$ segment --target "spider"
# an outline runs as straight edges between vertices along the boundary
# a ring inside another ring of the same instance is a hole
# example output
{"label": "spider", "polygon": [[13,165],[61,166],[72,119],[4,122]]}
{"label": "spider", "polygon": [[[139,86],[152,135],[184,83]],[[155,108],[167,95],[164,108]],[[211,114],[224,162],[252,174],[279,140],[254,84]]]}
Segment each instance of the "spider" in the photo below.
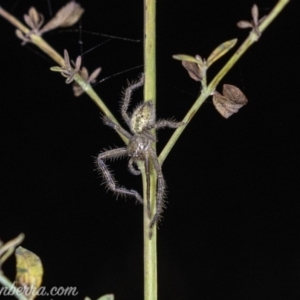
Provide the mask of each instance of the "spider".
{"label": "spider", "polygon": [[[128,156],[129,160],[128,167],[130,172],[134,175],[139,175],[142,173],[135,168],[140,160],[144,163],[147,186],[147,209],[150,222],[150,230],[159,219],[164,207],[164,200],[166,187],[161,166],[158,159],[155,148],[152,147],[152,143],[157,141],[155,137],[151,132],[151,129],[159,129],[165,127],[176,128],[185,124],[182,122],[177,122],[170,120],[160,120],[156,122],[154,106],[152,101],[148,101],[141,104],[136,107],[130,116],[127,112],[133,91],[142,86],[144,82],[144,77],[143,73],[139,80],[128,85],[124,92],[121,104],[121,114],[129,128],[131,133],[121,127],[106,116],[103,117],[104,124],[110,127],[120,134],[128,138],[129,142],[127,147],[112,149],[105,151],[99,154],[96,160],[97,167],[102,174],[105,183],[107,187],[118,195],[128,195],[133,197],[139,202],[144,204],[144,200],[137,191],[118,186],[117,182],[104,161],[108,159],[113,159]],[[155,170],[157,177],[157,193],[156,212],[151,219],[150,204],[150,168],[151,164]]]}

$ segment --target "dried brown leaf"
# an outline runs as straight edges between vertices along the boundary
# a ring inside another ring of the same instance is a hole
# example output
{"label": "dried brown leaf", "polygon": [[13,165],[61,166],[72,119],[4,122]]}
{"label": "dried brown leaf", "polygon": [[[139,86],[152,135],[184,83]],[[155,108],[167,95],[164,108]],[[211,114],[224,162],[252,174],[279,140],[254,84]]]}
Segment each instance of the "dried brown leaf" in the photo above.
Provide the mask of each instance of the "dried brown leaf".
{"label": "dried brown leaf", "polygon": [[85,67],[82,67],[80,71],[79,70],[79,75],[84,79],[82,80],[87,81],[89,76],[88,71]]}
{"label": "dried brown leaf", "polygon": [[75,67],[74,69],[72,68],[67,50],[64,50],[64,66],[60,67],[59,66],[51,67],[50,69],[51,71],[60,72],[62,76],[66,77],[67,78],[66,81],[67,84],[71,83],[74,79],[75,75],[79,72],[81,65],[81,56],[78,56],[76,60]]}
{"label": "dried brown leaf", "polygon": [[36,24],[38,24],[40,19],[39,15],[40,17],[40,15],[36,10],[34,7],[31,7],[29,10],[29,16],[32,21]]}
{"label": "dried brown leaf", "polygon": [[247,104],[248,101],[244,94],[236,87],[232,85],[224,84],[223,87],[223,95],[217,92],[214,93],[213,98],[213,103],[218,112],[225,118],[229,118],[232,114],[237,113],[240,108]]}
{"label": "dried brown leaf", "polygon": [[264,16],[263,17],[259,19],[258,23],[259,25],[265,20],[267,16],[266,15]]}
{"label": "dried brown leaf", "polygon": [[182,61],[182,63],[183,67],[187,70],[191,78],[195,80],[196,81],[201,81],[202,79],[201,69],[200,68],[198,64],[191,62],[186,61]]}
{"label": "dried brown leaf", "polygon": [[253,26],[251,22],[244,20],[242,20],[238,22],[237,25],[238,27],[243,29],[246,28],[252,28]]}
{"label": "dried brown leaf", "polygon": [[30,39],[26,38],[22,31],[18,29],[16,29],[15,33],[17,37],[25,42],[28,42],[29,40]]}
{"label": "dried brown leaf", "polygon": [[240,89],[233,85],[225,84],[223,86],[223,95],[238,104],[241,104],[242,106],[247,104],[248,101],[246,97],[242,92]]}
{"label": "dried brown leaf", "polygon": [[100,67],[95,70],[93,72],[90,76],[88,80],[90,84],[91,83],[95,83],[96,79],[96,77],[100,74],[101,70],[101,67]]}
{"label": "dried brown leaf", "polygon": [[33,7],[32,6],[29,10],[28,14],[26,14],[24,15],[24,19],[26,23],[32,30],[36,35],[38,33],[40,28],[44,22],[44,16],[40,13],[38,13],[36,9]]}
{"label": "dried brown leaf", "polygon": [[52,30],[58,27],[68,27],[73,25],[78,21],[82,14],[83,14],[84,10],[79,4],[73,1],[72,1],[60,9],[52,19],[42,28],[41,32],[44,32]]}
{"label": "dried brown leaf", "polygon": [[259,16],[259,12],[258,7],[255,3],[252,7],[251,12],[253,20],[254,25],[257,26],[258,24]]}
{"label": "dried brown leaf", "polygon": [[237,112],[233,103],[227,98],[216,92],[215,92],[213,96],[213,103],[216,109],[223,117],[227,119],[228,118],[234,113]]}
{"label": "dried brown leaf", "polygon": [[75,97],[79,97],[80,96],[84,93],[83,89],[79,85],[74,83],[73,86],[73,92]]}

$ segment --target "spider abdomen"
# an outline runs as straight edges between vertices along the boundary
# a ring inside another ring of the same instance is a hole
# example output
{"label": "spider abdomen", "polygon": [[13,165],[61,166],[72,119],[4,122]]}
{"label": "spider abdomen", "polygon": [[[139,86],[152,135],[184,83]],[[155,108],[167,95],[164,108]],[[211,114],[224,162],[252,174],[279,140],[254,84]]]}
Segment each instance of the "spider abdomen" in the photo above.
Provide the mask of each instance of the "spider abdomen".
{"label": "spider abdomen", "polygon": [[146,129],[153,126],[155,123],[155,114],[154,107],[152,101],[147,101],[136,108],[133,113],[131,117],[131,128],[134,133],[141,133]]}

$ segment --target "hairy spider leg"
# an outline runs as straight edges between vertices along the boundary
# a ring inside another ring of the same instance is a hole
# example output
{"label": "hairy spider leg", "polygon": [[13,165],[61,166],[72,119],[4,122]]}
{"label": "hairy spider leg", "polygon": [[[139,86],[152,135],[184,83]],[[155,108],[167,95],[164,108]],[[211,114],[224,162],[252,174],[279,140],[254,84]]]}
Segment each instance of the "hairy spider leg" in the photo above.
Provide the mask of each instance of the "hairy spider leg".
{"label": "hairy spider leg", "polygon": [[157,141],[156,137],[151,134],[151,131],[150,133],[147,129],[147,131],[144,131],[143,134],[152,141],[155,142]]}
{"label": "hairy spider leg", "polygon": [[144,163],[145,167],[146,182],[146,186],[147,192],[146,190],[147,197],[146,195],[147,201],[147,208],[149,220],[151,220],[151,216],[150,199],[150,171],[149,156],[147,155],[145,155]]}
{"label": "hairy spider leg", "polygon": [[129,190],[123,187],[119,187],[113,175],[112,175],[104,161],[104,160],[108,159],[112,159],[125,156],[129,154],[126,148],[117,148],[100,153],[97,158],[97,165],[101,171],[103,175],[104,182],[106,183],[107,188],[108,188],[114,192],[119,195],[127,195],[135,197],[137,201],[143,204],[143,199],[136,190]]}
{"label": "hairy spider leg", "polygon": [[133,93],[133,91],[142,86],[143,86],[144,82],[144,74],[142,74],[139,80],[131,84],[124,90],[123,95],[123,99],[121,107],[121,113],[123,118],[130,129],[131,129],[131,122],[127,112],[129,104],[130,104],[131,97]]}
{"label": "hairy spider leg", "polygon": [[158,222],[161,215],[163,211],[164,205],[165,188],[166,188],[161,168],[161,166],[158,160],[154,149],[152,147],[150,153],[153,163],[154,167],[156,171],[157,177],[157,184],[156,207],[156,211],[149,225],[150,229],[153,227],[156,222]]}
{"label": "hairy spider leg", "polygon": [[163,128],[166,127],[173,128],[177,128],[186,124],[185,122],[177,122],[175,121],[162,119],[162,120],[157,121],[154,127],[157,129]]}
{"label": "hairy spider leg", "polygon": [[103,123],[108,126],[110,127],[127,138],[130,139],[131,139],[132,135],[127,131],[124,129],[119,125],[115,123],[110,119],[108,118],[110,117],[104,116],[103,117]]}
{"label": "hairy spider leg", "polygon": [[134,167],[133,163],[135,162],[133,158],[132,157],[129,161],[128,166],[130,172],[134,175],[139,175],[142,173]]}

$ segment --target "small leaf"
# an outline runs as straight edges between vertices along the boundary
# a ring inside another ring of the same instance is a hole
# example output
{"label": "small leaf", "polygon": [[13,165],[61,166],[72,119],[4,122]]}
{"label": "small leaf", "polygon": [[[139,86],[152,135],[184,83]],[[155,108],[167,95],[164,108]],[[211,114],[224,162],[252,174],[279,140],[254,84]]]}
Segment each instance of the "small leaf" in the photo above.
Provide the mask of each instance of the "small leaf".
{"label": "small leaf", "polygon": [[251,22],[244,20],[242,20],[238,22],[237,25],[238,27],[243,29],[246,28],[252,28],[253,26]]}
{"label": "small leaf", "polygon": [[208,67],[210,66],[217,60],[225,54],[233,47],[234,47],[237,42],[237,39],[234,39],[227,41],[218,46],[210,55],[207,60],[207,63]]}
{"label": "small leaf", "polygon": [[51,67],[50,70],[56,72],[62,72],[63,69],[62,68],[58,66],[53,66],[55,67]]}
{"label": "small leaf", "polygon": [[35,8],[33,7],[32,6],[29,10],[29,16],[36,24],[39,23],[39,15]]}
{"label": "small leaf", "polygon": [[42,25],[44,22],[44,16],[40,13],[38,13],[36,9],[33,7],[32,6],[29,10],[28,15],[26,14],[24,15],[24,19],[26,23],[34,32],[34,33],[38,33],[39,29]]}
{"label": "small leaf", "polygon": [[28,37],[25,36],[27,35],[24,35],[22,31],[18,29],[16,29],[15,33],[17,37],[23,41],[22,45],[23,45],[27,42],[29,41]]}
{"label": "small leaf", "polygon": [[223,87],[223,95],[217,92],[214,93],[213,98],[213,103],[218,112],[225,118],[229,118],[232,114],[237,113],[239,109],[243,106],[247,104],[248,101],[244,94],[236,87],[232,85],[224,84]]}
{"label": "small leaf", "polygon": [[60,72],[62,76],[66,77],[67,78],[66,81],[67,84],[71,83],[74,79],[77,73],[79,72],[81,64],[81,56],[78,56],[76,60],[75,67],[76,68],[72,69],[68,53],[66,49],[64,51],[64,66],[60,67],[59,66],[51,67],[50,69],[51,71]]}
{"label": "small leaf", "polygon": [[32,29],[35,27],[34,24],[29,15],[25,14],[24,17],[25,23]]}
{"label": "small leaf", "polygon": [[36,293],[42,282],[43,271],[43,267],[40,259],[37,255],[22,247],[18,247],[15,252],[16,260],[16,277],[15,281],[17,286],[23,288],[23,293],[27,298],[31,300],[35,298]]}
{"label": "small leaf", "polygon": [[201,81],[202,79],[201,69],[200,68],[198,64],[191,62],[186,61],[182,61],[182,63],[183,67],[187,70],[191,78],[195,80],[196,81]]}
{"label": "small leaf", "polygon": [[35,26],[36,27],[40,27],[44,20],[44,19],[43,15],[38,13],[36,9],[33,7],[32,6],[29,10],[29,16],[33,22]]}
{"label": "small leaf", "polygon": [[[103,296],[102,296],[96,300],[114,300],[114,295],[112,294],[107,294]],[[84,300],[91,300],[91,298],[87,297],[85,297]]]}
{"label": "small leaf", "polygon": [[97,77],[101,71],[102,68],[100,67],[95,70],[93,72],[88,79],[90,83],[95,83]]}
{"label": "small leaf", "polygon": [[[62,27],[69,27],[75,24],[80,18],[84,11],[84,9],[77,3],[73,1],[71,2],[70,2],[62,9],[56,14],[63,19],[64,16],[64,22],[59,26]],[[63,10],[64,8],[64,12]]]}
{"label": "small leaf", "polygon": [[84,67],[82,67],[79,71],[79,75],[84,79],[82,80],[87,81],[89,77],[88,70]]}
{"label": "small leaf", "polygon": [[251,12],[253,20],[254,25],[257,26],[258,24],[259,14],[258,7],[255,3],[252,7]]}
{"label": "small leaf", "polygon": [[259,22],[259,25],[266,19],[267,15],[263,16],[260,20],[259,18],[258,24]]}
{"label": "small leaf", "polygon": [[102,296],[96,300],[114,300],[114,295],[112,294],[107,294],[103,296]]}
{"label": "small leaf", "polygon": [[200,56],[198,54],[197,58],[196,58],[192,56],[180,54],[176,55],[171,56],[174,58],[174,59],[184,61],[191,62],[199,64],[203,64],[203,62]]}
{"label": "small leaf", "polygon": [[200,55],[196,55],[195,57],[197,61],[202,62],[200,63],[204,64],[202,59]]}

